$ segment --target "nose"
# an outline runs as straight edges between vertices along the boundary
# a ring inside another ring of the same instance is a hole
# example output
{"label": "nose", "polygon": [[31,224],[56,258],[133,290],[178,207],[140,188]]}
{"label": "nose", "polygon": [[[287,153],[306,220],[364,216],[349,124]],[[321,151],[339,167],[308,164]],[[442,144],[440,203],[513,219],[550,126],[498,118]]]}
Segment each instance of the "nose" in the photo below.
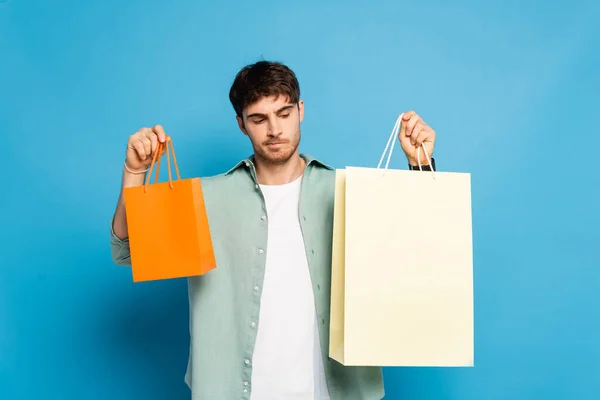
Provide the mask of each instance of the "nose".
{"label": "nose", "polygon": [[283,133],[279,119],[276,116],[274,117],[269,118],[269,136],[275,137],[279,136]]}

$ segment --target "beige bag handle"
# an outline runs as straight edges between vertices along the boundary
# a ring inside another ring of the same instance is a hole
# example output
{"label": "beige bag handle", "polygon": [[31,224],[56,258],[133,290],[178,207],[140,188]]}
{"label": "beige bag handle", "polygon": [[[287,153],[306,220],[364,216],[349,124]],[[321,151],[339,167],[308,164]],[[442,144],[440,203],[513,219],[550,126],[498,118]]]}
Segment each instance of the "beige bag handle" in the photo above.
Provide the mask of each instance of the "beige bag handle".
{"label": "beige bag handle", "polygon": [[[391,147],[389,152],[387,161],[385,166],[385,170],[387,170],[391,157],[396,140],[393,139],[398,135],[400,130],[403,113],[401,113],[398,117],[386,145],[379,162],[377,169],[380,169],[382,163],[386,153],[391,143]],[[428,154],[423,144],[417,148],[417,158],[420,172],[422,170],[422,166],[420,160],[420,151],[422,147],[430,166],[432,165]],[[435,171],[431,170],[432,174],[435,180]]]}

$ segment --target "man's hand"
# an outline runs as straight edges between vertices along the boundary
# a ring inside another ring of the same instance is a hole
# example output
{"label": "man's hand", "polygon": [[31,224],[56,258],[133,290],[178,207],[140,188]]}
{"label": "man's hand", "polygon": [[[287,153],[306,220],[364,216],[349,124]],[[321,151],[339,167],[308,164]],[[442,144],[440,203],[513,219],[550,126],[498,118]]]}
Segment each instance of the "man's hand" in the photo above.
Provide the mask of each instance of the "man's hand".
{"label": "man's hand", "polygon": [[[417,159],[417,149],[422,145],[424,146],[430,159],[431,159],[434,149],[434,144],[436,135],[435,131],[424,122],[422,118],[413,111],[410,111],[403,114],[399,138],[402,148],[406,155],[410,165],[417,166],[419,163]],[[421,165],[426,165],[429,163],[422,147],[419,152]]]}
{"label": "man's hand", "polygon": [[[170,139],[161,125],[156,125],[151,128],[143,128],[129,137],[126,153],[126,167],[133,171],[138,171],[146,169],[150,165],[159,142],[165,143],[165,141]],[[166,150],[166,146],[162,146],[162,150],[158,157],[162,156]]]}
{"label": "man's hand", "polygon": [[[140,186],[144,184],[144,172],[152,162],[153,157],[157,150],[159,143],[165,143],[171,138],[164,131],[163,127],[158,124],[151,128],[143,128],[129,137],[127,145],[125,167],[123,171],[122,188],[113,220],[113,227],[115,235],[122,240],[128,237],[128,227],[126,217],[126,213],[124,195],[124,189],[132,187]],[[157,154],[157,158],[163,155],[166,150],[166,146],[162,146],[161,154]]]}

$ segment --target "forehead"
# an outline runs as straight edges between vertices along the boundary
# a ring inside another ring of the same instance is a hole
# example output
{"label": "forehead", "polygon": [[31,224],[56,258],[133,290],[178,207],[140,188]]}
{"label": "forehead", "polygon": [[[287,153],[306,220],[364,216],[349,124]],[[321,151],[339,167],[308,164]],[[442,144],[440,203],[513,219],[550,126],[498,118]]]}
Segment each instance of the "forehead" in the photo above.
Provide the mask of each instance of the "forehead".
{"label": "forehead", "polygon": [[289,101],[289,97],[284,95],[274,95],[276,96],[262,97],[259,100],[245,108],[244,112],[246,115],[257,114],[267,114],[274,113],[286,106],[292,105]]}

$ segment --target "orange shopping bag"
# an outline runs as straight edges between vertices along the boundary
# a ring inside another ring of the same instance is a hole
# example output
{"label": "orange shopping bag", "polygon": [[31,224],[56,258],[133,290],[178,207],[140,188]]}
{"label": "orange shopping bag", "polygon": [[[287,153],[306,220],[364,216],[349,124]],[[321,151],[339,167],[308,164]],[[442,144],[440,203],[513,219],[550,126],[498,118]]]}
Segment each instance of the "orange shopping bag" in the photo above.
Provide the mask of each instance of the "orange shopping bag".
{"label": "orange shopping bag", "polygon": [[[133,278],[134,282],[169,279],[202,275],[215,268],[216,264],[200,178],[180,179],[179,171],[171,138],[168,138],[165,144],[159,143],[143,186],[126,188],[124,192]],[[164,145],[166,147],[169,181],[158,183],[161,156]],[[172,153],[178,180],[172,181],[169,148]],[[156,160],[156,173],[154,185],[149,183]]]}

